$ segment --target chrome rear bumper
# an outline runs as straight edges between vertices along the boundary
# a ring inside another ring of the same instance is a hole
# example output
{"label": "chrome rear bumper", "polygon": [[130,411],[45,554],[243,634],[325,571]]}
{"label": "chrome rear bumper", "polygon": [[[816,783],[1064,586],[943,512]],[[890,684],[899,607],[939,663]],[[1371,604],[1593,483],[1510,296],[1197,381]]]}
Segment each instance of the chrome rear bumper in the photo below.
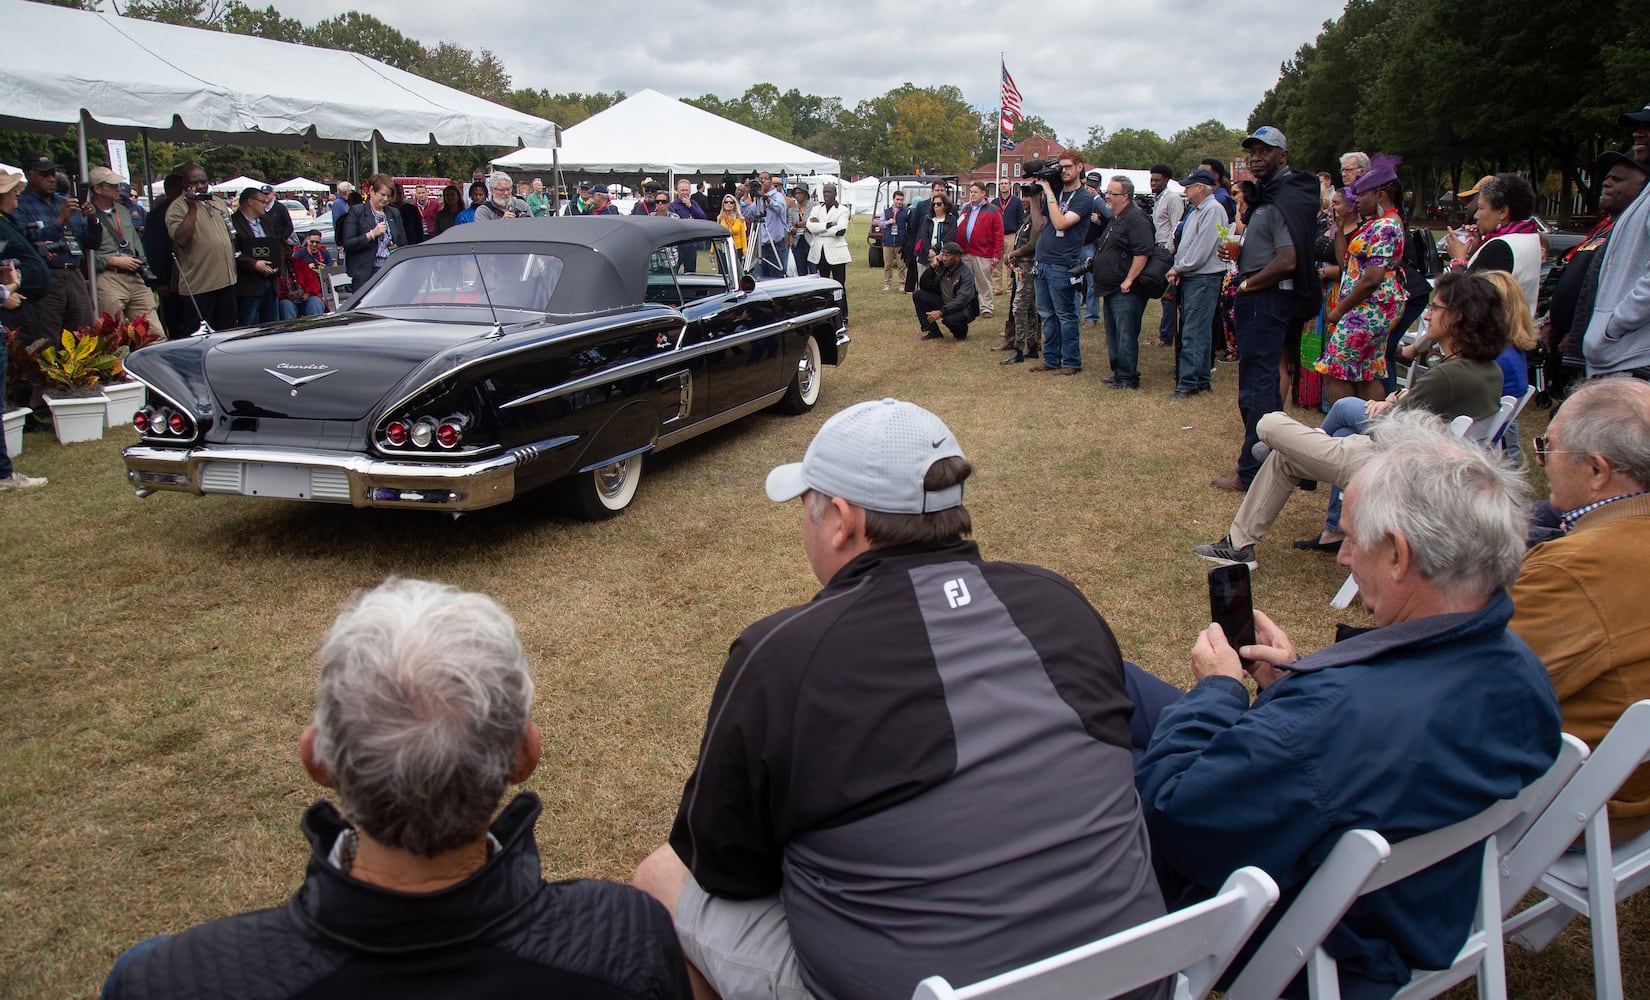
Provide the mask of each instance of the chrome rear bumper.
{"label": "chrome rear bumper", "polygon": [[349,504],[356,507],[467,511],[485,508],[509,501],[515,496],[515,470],[520,458],[512,452],[468,463],[443,464],[380,460],[360,453],[214,446],[207,445],[185,450],[137,445],[123,451],[128,478],[140,497],[161,490],[206,495],[232,495]]}

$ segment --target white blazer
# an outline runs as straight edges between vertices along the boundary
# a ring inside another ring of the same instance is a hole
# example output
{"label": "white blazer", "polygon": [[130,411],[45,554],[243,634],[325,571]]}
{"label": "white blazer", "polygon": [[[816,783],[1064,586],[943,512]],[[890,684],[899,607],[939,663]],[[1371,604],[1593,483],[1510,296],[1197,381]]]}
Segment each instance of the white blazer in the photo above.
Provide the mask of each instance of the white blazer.
{"label": "white blazer", "polygon": [[846,233],[850,223],[850,213],[848,208],[840,202],[828,210],[822,201],[814,204],[810,209],[806,227],[810,237],[809,262],[817,265],[823,256],[825,262],[835,265],[848,263],[851,259]]}

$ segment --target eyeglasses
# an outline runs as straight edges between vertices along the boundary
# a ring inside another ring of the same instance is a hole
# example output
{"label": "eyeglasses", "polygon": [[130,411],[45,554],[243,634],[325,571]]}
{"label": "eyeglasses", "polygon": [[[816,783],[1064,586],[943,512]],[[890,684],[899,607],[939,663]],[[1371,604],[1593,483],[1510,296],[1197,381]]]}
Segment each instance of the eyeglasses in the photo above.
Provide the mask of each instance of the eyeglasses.
{"label": "eyeglasses", "polygon": [[668,206],[670,200],[666,199],[656,199],[653,204],[657,205]]}
{"label": "eyeglasses", "polygon": [[1538,436],[1533,439],[1532,443],[1537,465],[1545,469],[1547,456],[1554,454],[1574,454],[1579,452],[1572,450],[1554,449],[1549,447],[1552,438],[1544,436]]}

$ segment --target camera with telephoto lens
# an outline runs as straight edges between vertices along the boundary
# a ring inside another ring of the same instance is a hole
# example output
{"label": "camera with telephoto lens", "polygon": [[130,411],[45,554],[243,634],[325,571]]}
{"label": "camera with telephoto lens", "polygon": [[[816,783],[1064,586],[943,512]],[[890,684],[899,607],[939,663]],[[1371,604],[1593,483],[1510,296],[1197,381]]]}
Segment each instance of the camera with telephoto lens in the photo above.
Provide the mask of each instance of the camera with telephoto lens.
{"label": "camera with telephoto lens", "polygon": [[65,231],[58,240],[42,241],[42,235],[45,223],[37,220],[29,223],[26,228],[28,237],[42,257],[48,258],[65,254],[78,258],[83,256],[83,252],[77,239]]}

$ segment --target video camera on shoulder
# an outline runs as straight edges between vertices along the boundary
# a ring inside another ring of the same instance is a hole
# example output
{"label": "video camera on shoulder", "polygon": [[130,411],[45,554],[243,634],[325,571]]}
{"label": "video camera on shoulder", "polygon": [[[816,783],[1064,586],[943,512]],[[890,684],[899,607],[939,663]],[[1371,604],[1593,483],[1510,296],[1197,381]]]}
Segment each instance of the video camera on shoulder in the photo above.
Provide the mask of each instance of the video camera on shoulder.
{"label": "video camera on shoulder", "polygon": [[1039,159],[1033,159],[1022,162],[1022,179],[1030,182],[1019,185],[1021,194],[1035,195],[1041,193],[1041,187],[1036,181],[1046,181],[1057,191],[1063,184],[1063,180],[1061,168],[1058,162]]}

